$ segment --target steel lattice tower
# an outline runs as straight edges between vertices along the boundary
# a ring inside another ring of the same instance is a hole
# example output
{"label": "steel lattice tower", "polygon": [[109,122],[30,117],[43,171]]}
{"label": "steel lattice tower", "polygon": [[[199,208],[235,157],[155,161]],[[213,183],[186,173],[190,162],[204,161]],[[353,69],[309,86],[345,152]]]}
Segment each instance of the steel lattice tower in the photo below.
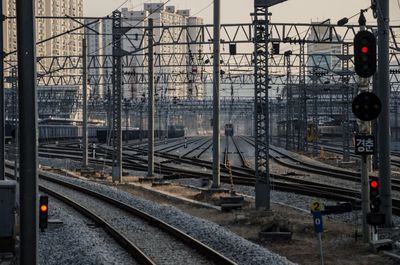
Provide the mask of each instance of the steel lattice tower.
{"label": "steel lattice tower", "polygon": [[121,11],[113,11],[113,30],[112,47],[113,57],[112,80],[113,86],[112,103],[112,130],[111,132],[113,153],[112,158],[113,162],[112,173],[112,177],[113,181],[121,181],[122,169],[122,116],[122,79],[121,42],[122,35],[121,26]]}
{"label": "steel lattice tower", "polygon": [[268,137],[269,129],[269,119],[268,92],[269,81],[268,72],[268,40],[269,36],[268,21],[268,7],[257,7],[256,5],[254,15],[254,33],[255,31],[254,43],[255,49],[254,53],[255,77],[255,105],[254,109],[255,137],[255,165],[256,187],[256,208],[264,208],[268,210],[270,209],[270,191],[269,168],[269,163],[268,158],[269,152],[269,141]]}
{"label": "steel lattice tower", "polygon": [[350,126],[350,116],[349,112],[350,106],[350,99],[349,95],[352,91],[351,92],[352,88],[349,87],[349,75],[348,77],[349,69],[349,44],[342,44],[342,53],[343,57],[342,64],[342,71],[347,74],[342,74],[343,93],[342,91],[343,111],[343,121],[342,125],[343,131],[343,161],[347,162],[350,161],[350,141],[351,137]]}
{"label": "steel lattice tower", "polygon": [[299,105],[299,122],[298,127],[299,125],[298,142],[298,150],[303,151],[308,151],[308,144],[306,139],[307,129],[307,103],[306,82],[305,77],[306,73],[305,56],[305,46],[303,42],[300,42],[300,47],[299,78],[298,95],[300,96]]}

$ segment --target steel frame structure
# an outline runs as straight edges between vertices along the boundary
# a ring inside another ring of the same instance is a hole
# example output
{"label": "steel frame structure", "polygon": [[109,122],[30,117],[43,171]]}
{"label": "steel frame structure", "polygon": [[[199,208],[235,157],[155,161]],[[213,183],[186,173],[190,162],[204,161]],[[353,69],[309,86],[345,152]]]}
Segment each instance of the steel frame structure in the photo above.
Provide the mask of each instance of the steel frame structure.
{"label": "steel frame structure", "polygon": [[269,23],[268,8],[255,6],[254,19],[254,82],[254,116],[255,160],[255,171],[256,183],[255,187],[256,191],[256,208],[265,208],[266,210],[270,210],[270,192],[269,159],[269,104],[268,100],[269,78],[269,68],[268,61],[269,51],[268,47],[269,43]]}

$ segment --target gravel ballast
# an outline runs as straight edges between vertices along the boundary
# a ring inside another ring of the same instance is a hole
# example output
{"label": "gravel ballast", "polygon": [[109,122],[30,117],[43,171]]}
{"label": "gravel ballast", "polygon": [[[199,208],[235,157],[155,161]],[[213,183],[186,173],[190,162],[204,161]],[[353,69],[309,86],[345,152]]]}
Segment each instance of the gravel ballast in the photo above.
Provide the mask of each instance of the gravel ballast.
{"label": "gravel ballast", "polygon": [[[139,198],[135,198],[128,193],[124,192],[112,187],[78,179],[67,178],[62,176],[57,176],[71,183],[94,190],[126,203],[144,211],[174,226],[195,238],[231,259],[239,264],[253,265],[262,264],[272,264],[276,265],[287,264],[294,264],[286,259],[259,246],[233,233],[227,229],[212,222],[199,218],[191,216],[172,206],[162,206],[150,201]],[[53,176],[57,175],[48,173],[43,173]]]}
{"label": "gravel ballast", "polygon": [[49,198],[49,219],[58,219],[62,221],[61,225],[49,224],[48,228],[43,232],[39,232],[39,264],[44,265],[63,265],[72,264],[77,265],[81,264],[83,265],[94,264],[98,265],[121,264],[130,264],[137,265],[136,261],[108,235],[101,228],[92,225],[92,221],[84,217],[71,208],[52,197]]}
{"label": "gravel ballast", "polygon": [[167,265],[182,264],[186,263],[196,265],[214,264],[204,256],[198,253],[172,236],[164,232],[156,226],[152,225],[133,215],[110,204],[83,193],[79,192],[73,190],[51,182],[42,180],[40,184],[72,199],[93,212],[111,225],[115,229],[121,233],[139,248],[157,264],[163,264]]}

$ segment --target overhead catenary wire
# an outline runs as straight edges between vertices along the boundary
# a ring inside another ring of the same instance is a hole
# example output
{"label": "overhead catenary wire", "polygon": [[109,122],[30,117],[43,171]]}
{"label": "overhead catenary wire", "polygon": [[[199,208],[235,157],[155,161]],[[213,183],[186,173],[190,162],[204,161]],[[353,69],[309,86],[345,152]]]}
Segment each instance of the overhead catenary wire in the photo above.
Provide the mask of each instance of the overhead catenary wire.
{"label": "overhead catenary wire", "polygon": [[[129,23],[125,22],[133,28],[137,26],[144,21],[150,16],[161,9],[162,8],[168,3],[172,0],[167,0],[166,2],[162,4],[162,5],[151,12],[145,17],[137,22],[135,25],[133,25]],[[113,45],[113,42],[111,42],[104,46],[98,49],[97,49],[89,54],[90,55],[96,54],[98,52],[102,50],[103,50],[111,45]],[[125,33],[124,35],[126,37],[127,37]]]}

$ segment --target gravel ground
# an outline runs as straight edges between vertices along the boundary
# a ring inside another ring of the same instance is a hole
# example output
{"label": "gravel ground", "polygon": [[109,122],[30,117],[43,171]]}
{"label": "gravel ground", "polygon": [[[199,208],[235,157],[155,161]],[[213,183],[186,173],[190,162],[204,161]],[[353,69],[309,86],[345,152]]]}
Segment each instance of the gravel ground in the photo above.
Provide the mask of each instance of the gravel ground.
{"label": "gravel ground", "polygon": [[225,255],[239,264],[244,264],[248,265],[257,264],[272,264],[276,265],[285,264],[294,264],[284,258],[236,235],[230,231],[216,224],[203,219],[191,216],[172,206],[164,206],[158,205],[153,202],[139,198],[135,198],[130,195],[115,188],[99,184],[76,179],[67,178],[60,176],[60,178],[72,183],[95,190],[102,193],[131,205],[137,208],[144,210],[150,214],[155,216],[176,227]]}
{"label": "gravel ground", "polygon": [[49,219],[60,219],[63,223],[61,226],[50,224],[48,229],[44,232],[39,232],[39,264],[44,265],[65,265],[69,264],[80,265],[86,265],[91,264],[95,265],[124,264],[137,264],[134,259],[100,228],[93,226],[89,226],[92,222],[78,213],[73,209],[50,196],[49,213]]}
{"label": "gravel ground", "polygon": [[[310,206],[311,202],[317,200],[323,204],[333,205],[337,203],[335,201],[319,198],[291,193],[277,191],[272,188],[271,195],[272,202],[285,204],[291,207],[298,208],[304,210],[308,212],[310,210]],[[332,215],[328,215],[324,217],[330,220],[340,221],[348,223],[356,223],[356,219],[360,225],[361,219],[361,211],[354,211],[351,213],[347,213]],[[235,185],[235,192],[243,194],[250,196],[254,198],[255,196],[254,187],[245,186],[239,185]],[[201,180],[197,179],[177,179],[171,181],[185,185],[188,185],[196,187],[201,187]],[[396,216],[392,216],[396,225],[400,225],[400,218]],[[229,184],[221,183],[221,187],[224,188],[229,189],[230,185]]]}
{"label": "gravel ground", "polygon": [[203,256],[195,252],[189,247],[158,228],[149,224],[141,219],[136,217],[109,204],[98,200],[92,197],[57,184],[41,180],[41,184],[70,198],[89,209],[109,223],[136,245],[157,264],[166,264],[170,265],[187,263],[190,264],[214,264]]}

